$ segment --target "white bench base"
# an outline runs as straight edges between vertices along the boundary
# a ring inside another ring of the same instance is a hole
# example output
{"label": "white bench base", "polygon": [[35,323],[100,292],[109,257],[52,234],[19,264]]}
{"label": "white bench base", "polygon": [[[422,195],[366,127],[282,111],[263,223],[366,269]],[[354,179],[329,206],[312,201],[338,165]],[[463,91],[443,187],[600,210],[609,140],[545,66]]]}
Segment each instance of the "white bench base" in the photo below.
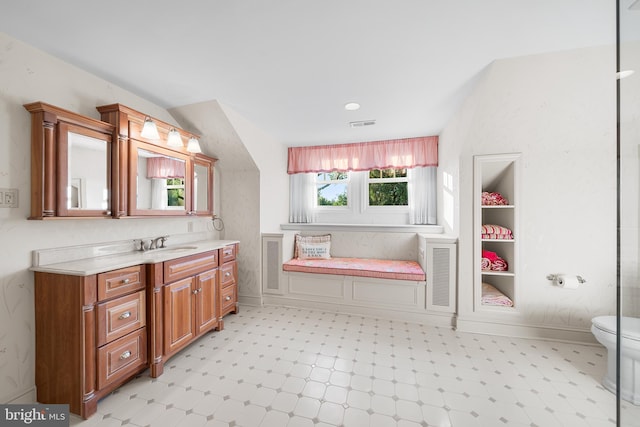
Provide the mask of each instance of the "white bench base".
{"label": "white bench base", "polygon": [[334,312],[358,314],[388,319],[432,324],[438,326],[455,327],[455,317],[453,313],[427,310],[427,283],[422,281],[394,280],[353,276],[291,272],[283,271],[282,276],[282,285],[277,293],[264,293],[263,298],[264,305],[278,305],[311,308]]}

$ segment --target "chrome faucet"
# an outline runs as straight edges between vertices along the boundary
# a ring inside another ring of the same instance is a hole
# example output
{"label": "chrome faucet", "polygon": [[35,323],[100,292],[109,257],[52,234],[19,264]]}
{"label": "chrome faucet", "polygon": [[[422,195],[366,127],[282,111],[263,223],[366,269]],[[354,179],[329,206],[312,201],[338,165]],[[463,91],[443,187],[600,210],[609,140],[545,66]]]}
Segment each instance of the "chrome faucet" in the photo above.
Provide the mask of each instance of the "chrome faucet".
{"label": "chrome faucet", "polygon": [[147,240],[143,239],[135,239],[134,242],[135,245],[138,246],[137,250],[143,252],[149,250],[164,248],[165,246],[165,242],[169,236],[161,236],[156,238]]}
{"label": "chrome faucet", "polygon": [[149,249],[155,249],[164,248],[165,246],[165,242],[168,238],[168,236],[161,236],[151,240],[150,247]]}

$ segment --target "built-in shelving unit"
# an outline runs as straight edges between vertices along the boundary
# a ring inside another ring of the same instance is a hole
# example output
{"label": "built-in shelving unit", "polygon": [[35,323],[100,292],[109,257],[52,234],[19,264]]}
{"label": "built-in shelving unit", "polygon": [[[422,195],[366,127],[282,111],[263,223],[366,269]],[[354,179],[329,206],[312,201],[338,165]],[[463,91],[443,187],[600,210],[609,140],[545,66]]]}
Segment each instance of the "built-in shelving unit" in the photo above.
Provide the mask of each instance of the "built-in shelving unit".
{"label": "built-in shelving unit", "polygon": [[[519,236],[518,227],[518,182],[520,154],[497,154],[474,156],[474,311],[503,311],[512,312],[517,310],[521,301],[518,300],[518,240]],[[483,301],[483,283],[490,284],[512,301],[512,305],[493,305]],[[486,250],[495,255],[507,263],[508,269],[501,271],[490,268],[483,268],[483,254]],[[503,199],[505,204],[491,205],[483,204],[483,192],[496,193]],[[503,234],[496,238],[489,238],[483,237],[484,226],[498,226],[501,233],[505,233],[508,229],[511,234]]]}

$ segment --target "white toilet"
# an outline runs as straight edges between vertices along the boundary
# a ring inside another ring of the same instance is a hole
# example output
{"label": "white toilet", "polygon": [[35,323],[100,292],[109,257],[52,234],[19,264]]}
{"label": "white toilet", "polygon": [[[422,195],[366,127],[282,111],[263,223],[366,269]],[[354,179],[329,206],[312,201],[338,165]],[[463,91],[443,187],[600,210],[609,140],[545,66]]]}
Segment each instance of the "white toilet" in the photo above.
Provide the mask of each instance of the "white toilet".
{"label": "white toilet", "polygon": [[[621,398],[636,405],[640,405],[640,318],[622,317],[621,322],[622,335],[620,369],[621,391]],[[597,340],[607,348],[607,372],[602,382],[604,387],[616,394],[616,316],[599,316],[592,319],[591,331]]]}

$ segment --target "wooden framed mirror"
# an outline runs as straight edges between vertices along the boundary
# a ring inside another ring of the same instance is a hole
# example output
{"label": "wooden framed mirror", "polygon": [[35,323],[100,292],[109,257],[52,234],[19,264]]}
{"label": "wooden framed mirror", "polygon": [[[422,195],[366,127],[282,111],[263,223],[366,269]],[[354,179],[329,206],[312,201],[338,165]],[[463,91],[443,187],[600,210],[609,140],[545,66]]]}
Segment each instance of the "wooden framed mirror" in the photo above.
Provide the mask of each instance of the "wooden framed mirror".
{"label": "wooden framed mirror", "polygon": [[193,161],[193,186],[192,209],[193,214],[197,215],[208,216],[212,215],[213,211],[213,199],[214,169],[215,159],[200,155],[196,155]]}
{"label": "wooden framed mirror", "polygon": [[189,156],[151,144],[131,139],[129,155],[129,198],[128,202],[130,216],[182,216],[191,214],[192,166]]}
{"label": "wooden framed mirror", "polygon": [[31,219],[43,219],[63,217],[95,217],[112,218],[112,179],[111,166],[114,125],[84,116],[41,102],[35,102],[24,106],[31,114],[32,127],[31,148]]}

